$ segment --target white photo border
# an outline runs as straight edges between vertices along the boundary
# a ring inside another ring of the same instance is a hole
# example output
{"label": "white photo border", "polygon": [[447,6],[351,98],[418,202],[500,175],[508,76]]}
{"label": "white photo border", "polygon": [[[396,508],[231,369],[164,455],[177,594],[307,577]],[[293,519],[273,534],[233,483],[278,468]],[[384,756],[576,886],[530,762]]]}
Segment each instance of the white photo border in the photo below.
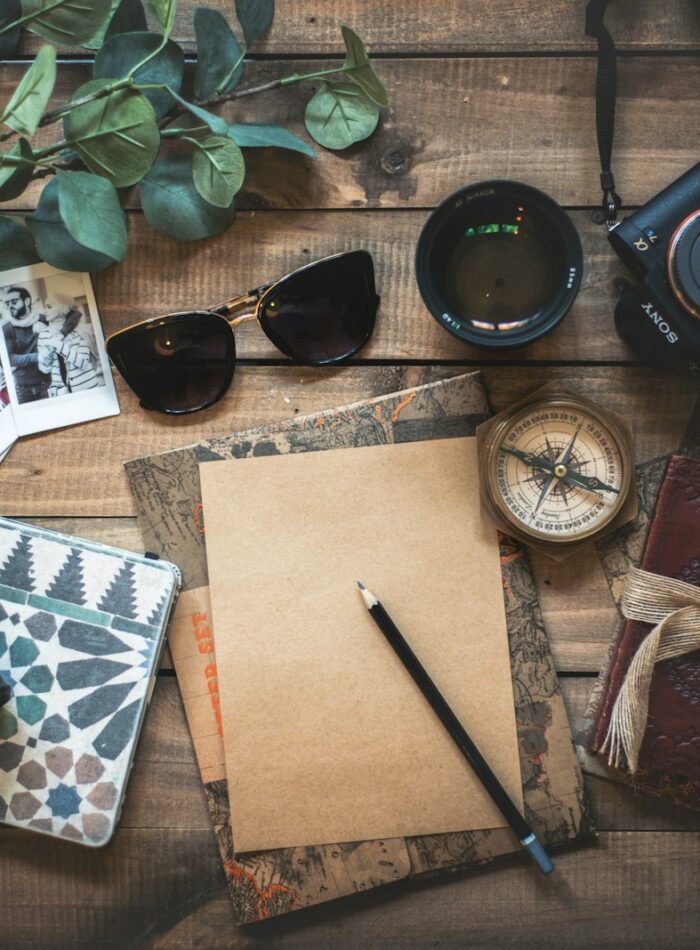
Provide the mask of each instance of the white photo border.
{"label": "white photo border", "polygon": [[120,411],[98,310],[89,274],[58,269],[44,263],[0,271],[0,287],[23,283],[65,275],[81,282],[87,304],[104,380],[104,384],[91,389],[24,403],[18,402],[15,384],[3,333],[0,333],[0,360],[5,374],[10,400],[10,406],[18,435],[26,435],[119,414]]}

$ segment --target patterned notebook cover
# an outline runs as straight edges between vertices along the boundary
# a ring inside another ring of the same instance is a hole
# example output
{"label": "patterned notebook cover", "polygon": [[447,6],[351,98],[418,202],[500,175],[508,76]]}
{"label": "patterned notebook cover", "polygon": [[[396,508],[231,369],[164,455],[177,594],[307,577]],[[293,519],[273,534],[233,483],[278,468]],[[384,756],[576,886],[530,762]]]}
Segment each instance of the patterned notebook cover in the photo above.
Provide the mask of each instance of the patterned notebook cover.
{"label": "patterned notebook cover", "polygon": [[[129,462],[125,465],[146,547],[182,565],[184,582],[169,641],[237,922],[249,923],[405,878],[484,862],[521,848],[509,828],[294,848],[243,854],[234,851],[219,710],[214,633],[211,628],[198,461],[431,439],[474,434],[476,426],[489,416],[489,406],[477,372],[259,429],[208,440],[195,446]],[[590,834],[592,829],[566,714],[527,559],[521,547],[503,539],[501,554],[526,812],[541,840],[550,845]]]}
{"label": "patterned notebook cover", "polygon": [[172,565],[0,518],[0,672],[13,689],[11,700],[0,709],[0,822],[66,838],[92,847],[107,844],[116,826],[139,732],[155,681],[167,624],[179,585],[179,571]]}

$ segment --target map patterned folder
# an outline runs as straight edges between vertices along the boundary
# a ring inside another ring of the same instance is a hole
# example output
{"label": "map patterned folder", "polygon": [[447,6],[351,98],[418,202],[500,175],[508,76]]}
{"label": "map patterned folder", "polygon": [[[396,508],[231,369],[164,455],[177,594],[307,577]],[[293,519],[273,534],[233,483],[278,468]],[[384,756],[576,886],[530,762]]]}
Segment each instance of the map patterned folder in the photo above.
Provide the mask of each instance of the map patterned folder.
{"label": "map patterned folder", "polygon": [[[198,462],[282,453],[471,435],[490,412],[478,372],[261,428],[205,441],[195,446],[125,463],[146,548],[175,561],[184,571],[184,586],[169,641],[237,921],[246,924],[401,879],[482,863],[521,848],[507,828],[285,849],[242,854],[236,852],[232,836],[214,652],[215,633],[211,628]],[[582,781],[531,574],[523,548],[503,538],[501,556],[526,815],[546,846],[593,833]]]}
{"label": "map patterned folder", "polygon": [[0,822],[94,846],[105,845],[116,827],[138,736],[157,673],[164,633],[180,578],[173,565],[0,518],[0,671],[14,693],[0,711]]}

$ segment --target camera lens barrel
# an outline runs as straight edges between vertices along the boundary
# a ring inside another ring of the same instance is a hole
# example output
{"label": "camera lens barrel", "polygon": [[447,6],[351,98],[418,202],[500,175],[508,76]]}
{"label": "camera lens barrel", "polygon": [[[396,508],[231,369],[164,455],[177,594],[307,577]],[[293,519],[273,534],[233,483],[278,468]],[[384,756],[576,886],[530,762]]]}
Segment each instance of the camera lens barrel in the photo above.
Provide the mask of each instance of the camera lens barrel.
{"label": "camera lens barrel", "polygon": [[678,227],[669,245],[667,262],[668,278],[672,289],[680,304],[686,308],[694,317],[700,318],[700,208],[685,218]]}
{"label": "camera lens barrel", "polygon": [[416,255],[416,277],[423,300],[434,318],[451,333],[468,343],[491,349],[517,348],[532,342],[555,327],[569,310],[580,286],[583,262],[580,239],[568,215],[548,195],[526,184],[495,179],[466,186],[444,200],[427,219],[419,238]]}

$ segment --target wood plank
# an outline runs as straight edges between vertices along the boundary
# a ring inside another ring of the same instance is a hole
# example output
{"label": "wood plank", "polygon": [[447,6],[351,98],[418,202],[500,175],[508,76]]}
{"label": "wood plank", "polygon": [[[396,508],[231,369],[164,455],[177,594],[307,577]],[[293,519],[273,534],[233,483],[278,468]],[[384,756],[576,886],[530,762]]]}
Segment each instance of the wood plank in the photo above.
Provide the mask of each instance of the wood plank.
{"label": "wood plank", "polygon": [[290,918],[273,920],[235,931],[229,930],[230,910],[224,891],[153,944],[173,950],[192,946],[254,948],[264,942],[286,950],[314,948],[459,948],[532,947],[545,948],[640,947],[696,948],[700,913],[698,898],[692,879],[699,866],[695,834],[639,834],[619,832],[601,834],[598,845],[557,855],[556,873],[543,880],[513,857],[474,874],[456,874],[452,880],[439,879],[395,885],[391,894],[373,891],[352,898],[343,904],[322,906]]}
{"label": "wood plank", "polygon": [[[520,179],[542,188],[566,206],[599,206],[599,169],[594,120],[595,60],[581,57],[398,59],[377,60],[376,69],[387,85],[392,105],[372,138],[340,154],[322,152],[317,160],[265,148],[248,157],[249,172],[240,208],[432,207],[462,184],[497,177]],[[698,161],[695,124],[687,119],[696,108],[700,69],[697,58],[628,58],[619,66],[617,123],[614,166],[618,188],[627,204],[641,204]],[[304,83],[241,101],[235,108],[236,119],[281,123],[303,134],[303,113],[314,83]],[[323,68],[324,60],[257,63],[250,71],[251,84],[295,72]],[[62,102],[89,74],[84,67],[62,66],[57,86],[57,98]],[[0,101],[7,99],[22,73],[21,67],[5,66],[0,70]],[[36,199],[36,187],[19,198],[16,207],[30,207]],[[47,127],[38,138],[54,140],[59,130]],[[232,104],[224,112],[233,116]]]}
{"label": "wood plank", "polygon": [[[121,416],[19,440],[0,468],[0,487],[5,515],[17,517],[49,515],[116,516],[132,514],[133,507],[121,466],[123,460],[192,443],[201,439],[365,399],[470,370],[468,366],[355,365],[333,369],[284,366],[241,365],[226,397],[208,411],[178,418],[142,411],[135,397],[118,383]],[[542,366],[532,365],[520,367],[484,366],[483,377],[495,412],[501,410],[528,392],[555,379],[634,420],[637,440],[637,457],[641,460],[670,452],[678,446],[696,398],[694,381],[684,372],[655,377],[642,368]]]}
{"label": "wood plank", "polygon": [[[624,278],[630,276],[611,249],[603,227],[592,222],[590,212],[574,211],[571,216],[582,238],[585,265],[582,288],[572,309],[556,330],[529,347],[498,352],[475,348],[454,337],[432,318],[419,293],[414,272],[415,243],[428,213],[420,211],[395,212],[341,211],[335,213],[260,211],[241,213],[235,225],[223,236],[201,243],[179,244],[153,231],[140,214],[130,215],[130,247],[124,262],[95,275],[94,284],[105,333],[170,310],[212,306],[244,290],[280,276],[314,260],[341,251],[364,247],[374,255],[378,290],[383,298],[372,339],[358,356],[362,359],[462,360],[473,359],[506,361],[521,358],[540,360],[633,360],[637,357],[618,336],[612,316]],[[236,334],[237,354],[242,358],[278,359],[281,355],[255,322],[241,325]]]}
{"label": "wood plank", "polygon": [[245,928],[235,927],[212,836],[203,831],[124,830],[107,850],[80,849],[71,844],[11,831],[0,832],[4,868],[3,885],[3,943],[10,947],[46,946],[49,933],[52,946],[121,948],[127,946],[253,948],[263,943],[280,948],[412,948],[469,947],[537,946],[546,948],[607,946],[695,948],[700,921],[700,901],[697,894],[698,834],[683,832],[650,833],[614,832],[601,834],[597,844],[557,854],[557,872],[546,879],[537,874],[524,856],[511,857],[474,873],[463,872],[422,882],[407,881]]}
{"label": "wood plank", "polygon": [[[529,51],[558,50],[575,51],[592,48],[584,34],[584,6],[571,4],[568,0],[554,0],[542,6],[523,0],[470,0],[467,17],[463,3],[453,0],[433,0],[428,4],[414,3],[395,5],[375,0],[327,0],[320,5],[312,0],[286,0],[277,5],[274,22],[267,36],[254,47],[255,52],[270,54],[299,53],[333,53],[340,52],[339,23],[347,21],[375,52],[403,52],[407,47],[433,52],[497,52],[505,49]],[[691,0],[670,0],[662,5],[649,0],[628,1],[613,5],[605,19],[622,50],[688,49],[697,45],[697,9]],[[198,0],[180,0],[173,37],[193,49],[192,12],[199,4]],[[226,0],[208,0],[208,6],[219,10],[234,22],[231,3]],[[34,50],[40,41],[25,33],[22,51]]]}

